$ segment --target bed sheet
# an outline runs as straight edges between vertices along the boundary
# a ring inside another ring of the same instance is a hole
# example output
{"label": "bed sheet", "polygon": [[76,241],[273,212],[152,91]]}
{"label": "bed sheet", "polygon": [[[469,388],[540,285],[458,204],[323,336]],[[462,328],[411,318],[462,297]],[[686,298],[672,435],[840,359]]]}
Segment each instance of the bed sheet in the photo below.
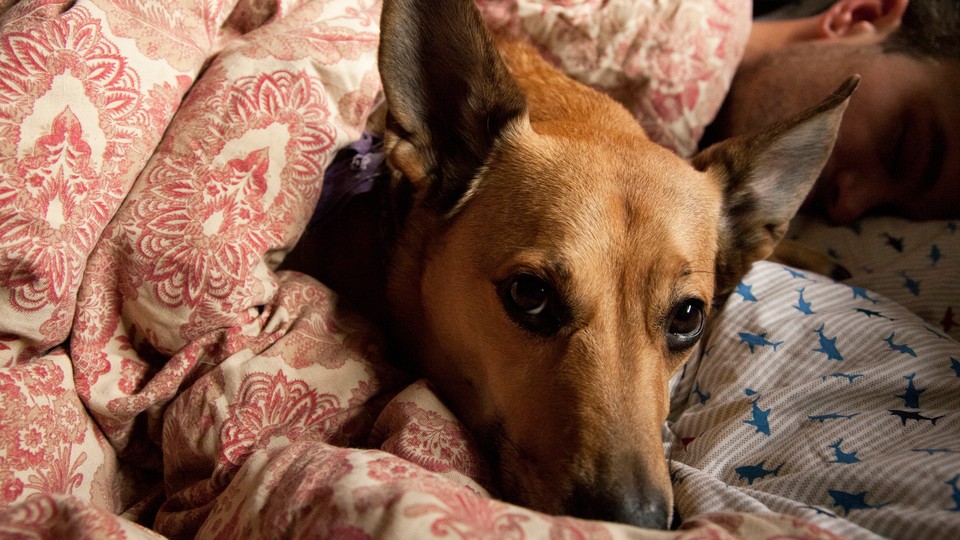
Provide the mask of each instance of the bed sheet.
{"label": "bed sheet", "polygon": [[[780,536],[829,538],[836,532],[855,535],[885,525],[856,519],[894,504],[870,489],[861,507],[825,521],[790,504],[716,503],[715,493],[741,488],[740,461],[724,461],[721,444],[707,444],[723,419],[708,419],[692,400],[710,386],[722,411],[769,404],[776,390],[759,382],[748,383],[765,401],[750,401],[739,387],[727,388],[728,410],[704,362],[684,372],[669,433],[675,472],[702,471],[699,475],[676,474],[681,531],[660,532],[541,514],[497,501],[472,439],[426,384],[384,362],[382,336],[367,321],[335,307],[335,294],[306,275],[274,271],[300,235],[323,189],[319,180],[337,150],[356,139],[381,88],[375,67],[380,3],[370,0],[222,0],[154,2],[131,0],[25,0],[0,2],[0,412],[0,536],[109,538],[287,536],[758,538]],[[570,71],[631,66],[596,85],[634,99],[631,110],[665,118],[651,133],[679,151],[688,148],[726,89],[746,35],[720,31],[750,16],[738,2],[479,2],[491,24],[543,37],[547,29],[530,26],[538,14],[568,30],[563,39],[539,44]],[[899,370],[888,375],[906,395],[923,394],[917,415],[931,417],[933,405],[946,411],[935,421],[907,418],[903,425],[957,431],[949,376],[931,375],[916,366],[912,394]],[[703,38],[641,50],[631,45],[644,27],[698,33]],[[959,445],[946,439],[929,484],[943,491]],[[896,327],[890,345],[914,345],[921,363],[928,351],[910,340],[921,328],[914,319],[910,331]],[[916,522],[932,510],[953,518],[949,499],[923,499]],[[740,320],[741,309],[783,304],[746,302],[729,306],[729,324]],[[943,240],[938,268],[950,268],[957,245]],[[618,34],[608,26],[629,8],[638,18]],[[786,270],[763,265],[744,282],[763,281]],[[601,31],[621,36],[592,51],[586,45]],[[731,357],[745,363],[758,359],[733,340]],[[655,86],[646,78],[657,59],[664,78]],[[797,286],[772,279],[768,294]],[[838,513],[821,494],[809,504]],[[583,14],[601,7],[604,16],[590,19]],[[847,437],[837,452],[855,451]],[[820,288],[847,287],[816,279]],[[569,50],[585,56],[564,60]]]}

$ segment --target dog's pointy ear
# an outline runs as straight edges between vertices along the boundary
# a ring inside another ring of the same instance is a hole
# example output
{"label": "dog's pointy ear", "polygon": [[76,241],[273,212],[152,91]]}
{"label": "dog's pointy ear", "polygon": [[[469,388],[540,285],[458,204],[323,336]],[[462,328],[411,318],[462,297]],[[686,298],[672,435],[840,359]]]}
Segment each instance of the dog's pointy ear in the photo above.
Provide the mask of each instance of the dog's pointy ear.
{"label": "dog's pointy ear", "polygon": [[845,81],[836,92],[818,105],[752,136],[738,137],[711,146],[693,158],[693,165],[698,169],[712,174],[724,183],[724,221],[720,231],[720,246],[717,265],[717,292],[719,297],[730,291],[755,261],[767,258],[787,232],[789,222],[797,212],[816,181],[832,151],[843,114],[850,96],[859,83],[859,76],[853,76]]}
{"label": "dog's pointy ear", "polygon": [[413,183],[415,190],[426,189],[426,200],[443,214],[449,212],[469,190],[473,179],[502,131],[512,122],[526,117],[526,99],[509,72],[473,0],[385,0],[382,14],[379,66],[388,105],[386,143],[389,162]]}

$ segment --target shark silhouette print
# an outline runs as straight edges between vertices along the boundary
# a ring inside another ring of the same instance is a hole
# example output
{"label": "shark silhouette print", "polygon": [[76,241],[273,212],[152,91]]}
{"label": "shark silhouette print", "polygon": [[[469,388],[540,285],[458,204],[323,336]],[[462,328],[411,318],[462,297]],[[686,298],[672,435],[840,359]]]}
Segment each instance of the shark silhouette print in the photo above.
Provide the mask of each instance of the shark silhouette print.
{"label": "shark silhouette print", "polygon": [[753,334],[745,332],[741,332],[737,334],[740,337],[741,343],[747,344],[751,353],[754,353],[756,347],[765,347],[770,346],[775,352],[777,348],[784,341],[772,342],[766,339],[767,333]]}

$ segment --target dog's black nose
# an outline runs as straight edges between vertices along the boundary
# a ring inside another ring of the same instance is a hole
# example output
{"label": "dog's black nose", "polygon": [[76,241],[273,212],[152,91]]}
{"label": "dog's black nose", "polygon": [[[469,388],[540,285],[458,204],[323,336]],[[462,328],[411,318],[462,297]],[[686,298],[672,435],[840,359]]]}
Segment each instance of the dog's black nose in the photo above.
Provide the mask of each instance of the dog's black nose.
{"label": "dog's black nose", "polygon": [[569,514],[582,518],[617,522],[651,529],[667,529],[669,525],[668,520],[668,506],[662,494],[648,488],[623,489],[616,486],[595,486],[582,486],[576,488],[566,504]]}

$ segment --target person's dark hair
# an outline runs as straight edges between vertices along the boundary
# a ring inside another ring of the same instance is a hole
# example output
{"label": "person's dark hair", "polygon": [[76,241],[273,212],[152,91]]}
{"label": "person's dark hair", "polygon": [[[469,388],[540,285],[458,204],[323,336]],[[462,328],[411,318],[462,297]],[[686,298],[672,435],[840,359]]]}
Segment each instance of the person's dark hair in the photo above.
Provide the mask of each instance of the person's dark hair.
{"label": "person's dark hair", "polygon": [[909,3],[900,25],[884,42],[884,51],[890,53],[902,53],[917,57],[931,57],[936,59],[960,61],[960,0],[913,0]]}

